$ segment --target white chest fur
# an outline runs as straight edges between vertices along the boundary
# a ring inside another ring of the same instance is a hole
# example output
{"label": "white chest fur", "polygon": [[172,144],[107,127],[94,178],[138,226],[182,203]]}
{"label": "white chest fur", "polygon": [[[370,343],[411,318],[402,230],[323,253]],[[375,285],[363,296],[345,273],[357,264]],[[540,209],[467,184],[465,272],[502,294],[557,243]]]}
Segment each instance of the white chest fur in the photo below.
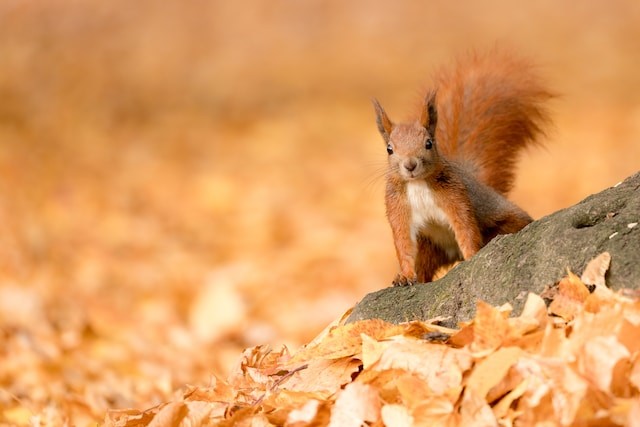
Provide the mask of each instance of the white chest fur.
{"label": "white chest fur", "polygon": [[449,219],[442,209],[437,205],[432,191],[425,182],[416,181],[407,183],[407,193],[408,199],[411,209],[411,228],[412,240],[416,241],[418,234],[421,234],[429,238],[436,244],[442,247],[450,258],[454,259],[460,257],[460,251],[453,232]]}

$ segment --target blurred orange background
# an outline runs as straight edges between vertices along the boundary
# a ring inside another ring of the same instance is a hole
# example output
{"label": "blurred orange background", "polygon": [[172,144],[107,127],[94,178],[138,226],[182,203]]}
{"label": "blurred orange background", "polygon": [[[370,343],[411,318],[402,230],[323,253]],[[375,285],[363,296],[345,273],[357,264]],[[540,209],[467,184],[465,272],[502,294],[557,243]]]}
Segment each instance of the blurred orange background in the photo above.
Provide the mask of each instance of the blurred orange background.
{"label": "blurred orange background", "polygon": [[512,199],[535,217],[546,215],[618,182],[640,168],[640,2],[617,0],[607,2],[413,1],[184,1],[180,2],[59,0],[44,2],[4,1],[0,5],[0,340],[0,421],[102,419],[105,409],[158,404],[185,383],[206,384],[213,373],[225,375],[244,348],[258,344],[287,344],[295,349],[371,291],[387,286],[396,271],[396,261],[383,207],[385,149],[375,127],[370,99],[377,96],[393,118],[405,118],[435,68],[470,50],[506,46],[532,59],[557,97],[550,105],[555,125],[544,148],[524,155]]}

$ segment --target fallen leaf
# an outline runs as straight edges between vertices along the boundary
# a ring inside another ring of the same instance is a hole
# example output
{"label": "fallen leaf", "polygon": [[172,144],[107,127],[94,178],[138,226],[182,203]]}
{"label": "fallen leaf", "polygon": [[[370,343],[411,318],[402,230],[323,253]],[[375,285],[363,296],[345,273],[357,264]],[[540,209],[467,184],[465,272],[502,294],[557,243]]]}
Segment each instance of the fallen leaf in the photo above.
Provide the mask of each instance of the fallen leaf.
{"label": "fallen leaf", "polygon": [[596,286],[594,290],[590,294],[587,298],[584,303],[584,310],[590,312],[595,313],[609,306],[613,305],[617,303],[618,297],[614,291],[605,286]]}
{"label": "fallen leaf", "polygon": [[338,360],[316,359],[308,361],[305,368],[295,372],[280,385],[281,389],[327,394],[326,398],[330,394],[334,393],[347,383],[351,382],[352,376],[360,369],[361,361],[349,358],[336,359]]}
{"label": "fallen leaf", "polygon": [[163,405],[161,405],[142,411],[134,409],[112,410],[108,411],[105,418],[105,427],[112,427],[147,426]]}
{"label": "fallen leaf", "polygon": [[566,332],[564,328],[558,328],[549,322],[545,329],[538,353],[542,357],[562,358],[569,362],[573,361],[572,345],[566,335]]}
{"label": "fallen leaf", "polygon": [[473,390],[466,389],[460,403],[460,421],[459,425],[467,427],[484,427],[497,426],[498,424],[495,415],[485,399],[481,396],[477,395]]}
{"label": "fallen leaf", "polygon": [[579,353],[578,362],[580,372],[590,381],[602,391],[610,392],[613,370],[618,361],[622,359],[629,358],[630,354],[626,348],[617,340],[615,336],[597,336],[585,343],[583,350]]}
{"label": "fallen leaf", "polygon": [[356,322],[346,325],[333,328],[320,340],[309,346],[304,347],[292,357],[292,362],[299,362],[315,358],[338,359],[344,357],[353,356],[361,352],[362,342],[361,334],[367,335],[376,339],[380,339],[403,332],[404,327],[387,323],[378,319],[371,319]]}
{"label": "fallen leaf", "polygon": [[461,348],[470,345],[474,338],[474,326],[473,322],[471,322],[463,326],[455,333],[449,338],[448,343],[454,347]]}
{"label": "fallen leaf", "polygon": [[377,391],[371,386],[357,382],[346,385],[344,390],[339,393],[332,411],[329,426],[332,427],[360,427],[366,422],[377,422],[380,418],[381,403]]}
{"label": "fallen leaf", "polygon": [[568,276],[562,279],[558,286],[558,293],[549,306],[549,312],[561,317],[566,320],[572,320],[583,308],[583,304],[589,295],[589,291],[577,276],[570,272]]}
{"label": "fallen leaf", "polygon": [[459,387],[461,383],[463,374],[472,366],[472,358],[468,351],[463,349],[456,349],[440,344],[434,344],[410,338],[400,336],[389,340],[390,344],[383,352],[378,361],[370,368],[378,371],[392,369],[400,369],[420,375],[435,394],[444,394],[450,389]]}
{"label": "fallen leaf", "polygon": [[568,341],[571,348],[571,354],[576,355],[583,349],[584,345],[595,337],[600,336],[618,335],[623,323],[621,319],[624,315],[624,307],[621,305],[613,305],[601,309],[596,313],[584,312],[571,322],[571,327]]}
{"label": "fallen leaf", "polygon": [[8,409],[4,409],[0,411],[0,418],[3,421],[13,425],[29,425],[30,421],[34,415],[32,411],[24,407],[19,406]]}
{"label": "fallen leaf", "polygon": [[518,401],[517,410],[522,412],[522,422],[526,425],[536,422],[554,422],[569,426],[574,420],[588,389],[588,382],[576,373],[561,359],[531,356],[520,358],[514,366],[521,377],[527,379],[527,390]]}
{"label": "fallen leaf", "polygon": [[619,326],[619,330],[617,334],[618,341],[622,343],[627,348],[630,353],[640,353],[640,324],[636,323],[638,319],[634,319],[630,312],[628,311],[624,313],[624,317]]}
{"label": "fallen leaf", "polygon": [[481,357],[494,351],[503,343],[509,332],[509,323],[507,319],[511,311],[510,304],[500,308],[496,308],[482,301],[478,301],[476,305],[476,316],[473,322],[473,340],[470,345],[470,349],[475,357]]}
{"label": "fallen leaf", "polygon": [[214,375],[213,374],[210,380],[211,384],[207,387],[198,387],[188,386],[184,394],[184,399],[188,400],[215,402],[227,402],[232,401],[235,395],[233,387],[226,382]]}
{"label": "fallen leaf", "polygon": [[186,404],[180,400],[176,402],[172,402],[165,405],[158,411],[148,425],[150,427],[176,427],[180,426],[183,420],[188,416],[189,410]]}
{"label": "fallen leaf", "polygon": [[630,358],[622,358],[613,366],[610,389],[610,393],[617,398],[629,398],[636,394],[638,389],[633,384],[631,381],[631,375],[633,367],[633,364]]}
{"label": "fallen leaf", "polygon": [[514,402],[518,399],[527,391],[529,384],[527,378],[523,379],[496,403],[493,407],[493,411],[497,418],[503,418],[507,416]]}
{"label": "fallen leaf", "polygon": [[498,350],[479,362],[477,362],[466,381],[466,388],[476,395],[485,399],[489,391],[499,383],[501,382],[507,373],[523,354],[523,350],[517,347],[506,347]]}
{"label": "fallen leaf", "polygon": [[416,426],[448,426],[452,427],[461,425],[461,417],[454,404],[447,397],[441,396],[435,396],[419,406],[413,409],[412,414]]}
{"label": "fallen leaf", "polygon": [[636,389],[640,390],[640,358],[636,358],[633,363],[631,371],[629,378],[630,383],[634,385]]}
{"label": "fallen leaf", "polygon": [[310,342],[305,345],[305,347],[315,347],[328,336],[330,332],[334,330],[340,326],[344,326],[346,320],[350,314],[353,310],[353,307],[348,309],[345,313],[335,319],[331,322],[317,335]]}
{"label": "fallen leaf", "polygon": [[237,277],[244,277],[239,271],[234,270],[238,267],[233,267],[234,271],[221,271],[212,274],[193,301],[189,313],[189,324],[194,334],[200,341],[208,343],[215,341],[236,330],[247,318],[247,307],[239,288]]}
{"label": "fallen leaf", "polygon": [[382,407],[381,412],[381,418],[383,422],[386,427],[403,427],[410,426],[414,425],[414,420],[412,416],[407,407],[401,405],[395,404],[387,404]]}
{"label": "fallen leaf", "polygon": [[445,327],[430,322],[440,321],[445,318],[439,317],[428,321],[420,321],[416,320],[402,324],[406,327],[402,330],[402,335],[414,337],[419,338],[423,338],[427,334],[434,332],[440,333],[444,335],[451,335],[457,332],[459,330]]}
{"label": "fallen leaf", "polygon": [[608,252],[603,252],[588,263],[580,278],[583,283],[587,285],[605,286],[605,275],[610,265],[611,257]]}
{"label": "fallen leaf", "polygon": [[318,413],[318,410],[321,404],[319,400],[311,399],[306,402],[303,406],[297,409],[293,409],[289,414],[287,418],[287,425],[294,425],[297,423],[301,423],[304,425],[308,425],[314,420]]}
{"label": "fallen leaf", "polygon": [[[398,392],[403,404],[409,408],[415,408],[428,401],[437,395],[434,392],[425,380],[412,373],[405,373],[398,376],[395,382]],[[447,393],[451,401],[455,401],[459,395],[459,393],[452,397],[451,394]],[[458,389],[461,390],[462,386]]]}
{"label": "fallen leaf", "polygon": [[631,427],[640,427],[640,400],[636,397],[631,404],[628,414],[627,418],[628,426]]}
{"label": "fallen leaf", "polygon": [[542,298],[536,294],[529,292],[527,295],[527,299],[524,306],[521,314],[519,318],[529,319],[534,320],[538,323],[539,327],[545,327],[548,320],[547,311],[547,307]]}

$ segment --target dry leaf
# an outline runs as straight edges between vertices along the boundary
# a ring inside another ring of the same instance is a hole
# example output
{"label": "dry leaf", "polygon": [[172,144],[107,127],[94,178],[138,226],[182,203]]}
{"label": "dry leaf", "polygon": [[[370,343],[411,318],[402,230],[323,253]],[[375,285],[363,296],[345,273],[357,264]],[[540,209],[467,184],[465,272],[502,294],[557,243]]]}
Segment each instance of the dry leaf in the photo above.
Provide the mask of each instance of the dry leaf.
{"label": "dry leaf", "polygon": [[610,392],[611,383],[613,375],[613,369],[619,360],[629,358],[630,354],[626,348],[622,344],[618,342],[615,336],[596,336],[585,343],[583,350],[579,354],[578,362],[581,373],[590,381],[598,387],[601,391]]}
{"label": "dry leaf", "polygon": [[458,348],[463,347],[470,345],[474,338],[474,325],[472,322],[463,326],[455,333],[449,338],[448,343],[453,346]]}
{"label": "dry leaf", "polygon": [[473,322],[473,340],[470,345],[470,349],[475,357],[481,357],[494,351],[503,343],[509,332],[509,323],[507,319],[511,310],[510,306],[499,309],[491,306],[483,301],[478,301],[476,307],[476,317]]}
{"label": "dry leaf", "polygon": [[527,319],[535,320],[540,327],[545,327],[548,319],[547,312],[547,307],[543,299],[539,296],[531,292],[527,294],[527,299],[523,308],[520,318]]}
{"label": "dry leaf", "polygon": [[12,408],[7,408],[0,411],[0,420],[9,424],[10,425],[29,425],[34,416],[32,411],[24,407],[16,407]]}
{"label": "dry leaf", "polygon": [[459,425],[473,427],[493,427],[498,425],[495,415],[485,399],[477,394],[472,390],[466,389],[460,403],[460,421]]}
{"label": "dry leaf", "polygon": [[323,336],[321,340],[317,341],[311,346],[306,346],[292,357],[292,362],[299,362],[315,358],[338,359],[344,357],[353,356],[361,352],[362,342],[361,333],[377,339],[381,339],[385,337],[401,333],[404,328],[400,326],[390,324],[378,319],[372,319],[355,322],[347,325],[336,327]]}
{"label": "dry leaf", "polygon": [[306,402],[303,406],[297,409],[292,410],[288,415],[287,420],[287,425],[294,425],[297,423],[302,423],[306,425],[312,422],[316,417],[318,413],[318,410],[321,404],[319,400],[311,399]]}
{"label": "dry leaf", "polygon": [[573,361],[573,356],[571,343],[567,337],[565,329],[556,327],[550,323],[548,323],[544,333],[538,354],[543,357],[562,358],[569,363]]}
{"label": "dry leaf", "polygon": [[640,427],[640,399],[636,398],[632,402],[626,419],[628,427]]}
{"label": "dry leaf", "polygon": [[180,426],[183,420],[188,416],[189,410],[186,404],[183,402],[177,401],[179,402],[172,402],[162,407],[147,426],[152,427],[176,427]]}
{"label": "dry leaf", "polygon": [[517,347],[506,347],[498,350],[477,363],[467,379],[466,383],[467,389],[483,399],[487,398],[487,393],[494,387],[501,382],[514,363],[523,355],[523,351]]}
{"label": "dry leaf", "polygon": [[627,398],[631,397],[636,393],[637,389],[633,384],[631,380],[631,375],[633,367],[632,361],[628,358],[620,358],[613,368],[610,389],[610,393],[617,398]]}
{"label": "dry leaf", "polygon": [[381,417],[383,422],[386,427],[403,427],[410,426],[414,425],[414,420],[411,414],[408,409],[404,406],[395,404],[387,404],[382,407],[381,412]]}
{"label": "dry leaf", "polygon": [[366,422],[375,422],[380,418],[381,402],[377,392],[372,386],[356,382],[347,385],[343,391],[339,393],[334,406],[331,412],[330,427],[360,427]]}
{"label": "dry leaf", "polygon": [[517,410],[523,413],[522,422],[527,423],[544,421],[551,422],[558,422],[564,425],[570,425],[575,418],[582,401],[587,393],[588,383],[560,359],[550,358],[523,357],[514,365],[521,377],[527,379],[527,390],[518,401]]}
{"label": "dry leaf", "polygon": [[212,374],[210,381],[210,386],[205,388],[203,387],[199,387],[187,386],[186,390],[184,394],[184,399],[187,400],[215,402],[227,402],[232,401],[235,395],[233,387],[226,382],[220,379],[216,376]]}
{"label": "dry leaf", "polygon": [[349,308],[346,312],[328,324],[316,337],[304,346],[306,347],[315,347],[321,342],[335,329],[340,326],[344,326],[346,320],[350,314],[353,310],[353,308]]}
{"label": "dry leaf", "polygon": [[624,307],[620,305],[613,305],[602,309],[596,313],[583,312],[580,316],[576,317],[571,323],[571,332],[568,338],[572,353],[576,354],[580,352],[585,344],[595,337],[600,336],[618,335],[623,323],[621,320],[624,316]]}
{"label": "dry leaf", "polygon": [[523,379],[505,395],[493,406],[493,410],[495,415],[498,419],[502,418],[507,417],[512,406],[514,402],[518,399],[528,390],[529,384],[527,379]]}
{"label": "dry leaf", "polygon": [[434,344],[410,338],[400,337],[394,337],[387,348],[382,353],[377,363],[373,364],[372,369],[380,371],[391,369],[400,369],[420,375],[435,394],[443,394],[460,386],[463,374],[472,366],[472,357],[465,349],[455,349],[439,344]]}
{"label": "dry leaf", "polygon": [[640,358],[636,358],[633,363],[631,371],[629,378],[630,383],[639,390],[640,390]]}
{"label": "dry leaf", "polygon": [[359,369],[361,362],[350,358],[336,359],[338,360],[315,359],[307,362],[304,369],[298,370],[280,384],[280,388],[290,390],[294,390],[315,393],[322,393],[331,394],[335,392],[342,386],[350,382],[352,377]]}
{"label": "dry leaf", "polygon": [[446,335],[451,335],[459,331],[456,329],[449,328],[431,323],[432,322],[445,320],[442,317],[438,317],[429,321],[414,321],[408,322],[404,324],[405,328],[402,332],[403,335],[412,337],[421,338],[426,334],[433,332],[437,332]]}
{"label": "dry leaf", "polygon": [[640,324],[636,323],[638,319],[633,319],[625,313],[624,318],[619,326],[619,331],[617,335],[618,341],[622,343],[627,348],[630,353],[636,353],[640,352]]}
{"label": "dry leaf", "polygon": [[590,312],[596,313],[602,309],[608,307],[617,303],[617,297],[616,293],[612,290],[605,286],[596,286],[594,290],[590,294],[587,298],[584,303],[584,310]]}
{"label": "dry leaf", "polygon": [[576,314],[583,309],[583,304],[589,295],[589,291],[576,275],[570,272],[568,276],[560,281],[558,288],[558,293],[549,306],[549,312],[559,316],[566,320],[570,320],[574,318]]}
{"label": "dry leaf", "polygon": [[447,397],[441,396],[436,396],[425,402],[419,406],[413,409],[412,413],[414,420],[416,426],[461,426],[461,417],[453,403]]}
{"label": "dry leaf", "polygon": [[196,337],[203,342],[213,342],[230,333],[235,332],[238,328],[247,318],[247,309],[246,304],[239,288],[239,283],[235,278],[245,276],[239,271],[219,271],[210,276],[198,295],[193,300],[189,314],[189,324]]}
{"label": "dry leaf", "polygon": [[398,390],[399,395],[404,405],[410,408],[414,408],[427,401],[435,395],[434,391],[429,386],[427,382],[423,379],[414,374],[409,373],[405,373],[397,377],[395,384]]}
{"label": "dry leaf", "polygon": [[585,268],[581,277],[582,282],[587,285],[606,286],[605,281],[605,275],[610,265],[611,257],[608,252],[603,252],[595,258],[590,261]]}

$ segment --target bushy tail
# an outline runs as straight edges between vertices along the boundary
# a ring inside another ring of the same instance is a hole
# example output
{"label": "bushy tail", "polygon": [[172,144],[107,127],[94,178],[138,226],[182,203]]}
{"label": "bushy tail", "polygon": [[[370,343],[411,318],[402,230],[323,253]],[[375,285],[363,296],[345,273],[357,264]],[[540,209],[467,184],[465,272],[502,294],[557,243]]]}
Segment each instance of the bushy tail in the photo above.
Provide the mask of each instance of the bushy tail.
{"label": "bushy tail", "polygon": [[436,134],[439,149],[446,158],[457,161],[470,170],[482,182],[506,195],[513,185],[516,162],[522,149],[539,143],[538,137],[542,136],[550,120],[543,104],[554,95],[542,85],[529,62],[505,52],[493,51],[483,55],[475,54],[459,59],[454,68],[443,70],[434,76],[437,92],[438,124]]}

